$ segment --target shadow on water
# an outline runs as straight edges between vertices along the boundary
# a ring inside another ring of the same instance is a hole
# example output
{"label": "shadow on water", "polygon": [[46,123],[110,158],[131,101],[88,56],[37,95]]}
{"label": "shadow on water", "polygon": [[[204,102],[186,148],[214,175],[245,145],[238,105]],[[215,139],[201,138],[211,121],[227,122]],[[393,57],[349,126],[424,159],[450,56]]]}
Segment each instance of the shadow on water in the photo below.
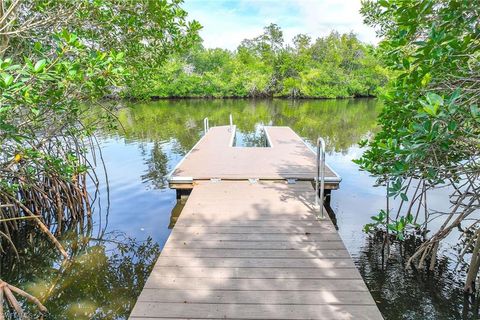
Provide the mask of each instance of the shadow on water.
{"label": "shadow on water", "polygon": [[179,195],[181,194],[177,193],[177,200],[176,204],[173,208],[170,215],[170,222],[168,226],[169,229],[173,229],[185,205],[187,200],[188,200],[188,194],[184,195]]}
{"label": "shadow on water", "polygon": [[[21,258],[20,262],[7,255],[0,255],[0,272],[3,279],[41,297],[50,292],[44,301],[50,312],[48,319],[126,319],[130,312],[162,247],[165,243],[185,203],[184,196],[177,201],[175,191],[168,189],[166,176],[199,139],[203,131],[203,118],[208,117],[211,126],[228,124],[231,113],[244,145],[262,145],[262,137],[258,129],[265,125],[289,126],[307,141],[314,142],[320,134],[327,142],[327,161],[343,178],[341,189],[332,192],[331,208],[327,210],[336,224],[340,234],[386,319],[458,319],[472,317],[476,306],[465,303],[461,284],[446,255],[439,262],[439,270],[432,274],[408,272],[403,269],[404,261],[390,261],[383,269],[379,256],[379,244],[362,233],[361,228],[384,204],[384,190],[371,187],[375,181],[350,161],[361,155],[362,151],[357,145],[358,141],[371,135],[376,129],[376,117],[382,106],[374,99],[318,100],[293,101],[275,100],[199,100],[161,101],[133,104],[119,111],[119,119],[124,130],[100,132],[99,138],[108,172],[110,197],[110,211],[107,225],[98,210],[94,216],[95,227],[102,229],[102,236],[93,237],[91,233],[73,233],[63,239],[63,244],[75,253],[74,263],[64,271],[60,266],[60,255],[39,232],[25,243],[18,243]],[[107,185],[100,185],[100,197],[105,197]]]}
{"label": "shadow on water", "polygon": [[325,207],[327,213],[330,219],[337,230],[338,230],[337,217],[333,209],[330,205],[331,204],[326,204]]}

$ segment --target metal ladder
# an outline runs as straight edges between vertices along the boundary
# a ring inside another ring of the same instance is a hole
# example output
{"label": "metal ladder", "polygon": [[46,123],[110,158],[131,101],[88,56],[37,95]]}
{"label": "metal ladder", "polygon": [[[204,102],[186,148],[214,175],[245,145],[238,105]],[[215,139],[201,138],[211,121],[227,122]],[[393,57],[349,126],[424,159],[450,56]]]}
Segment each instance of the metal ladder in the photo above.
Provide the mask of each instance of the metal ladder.
{"label": "metal ladder", "polygon": [[[209,130],[209,121],[208,117],[205,117],[203,121],[204,121],[204,136]],[[233,127],[233,117],[231,113],[229,116],[230,127],[230,131],[232,131]]]}
{"label": "metal ladder", "polygon": [[207,116],[205,119],[204,117],[204,135],[206,135],[206,134],[209,130],[209,120]]}
{"label": "metal ladder", "polygon": [[316,217],[323,219],[324,217],[324,198],[325,176],[325,142],[323,138],[319,137],[317,140],[317,151],[316,153],[317,173],[315,181],[315,204],[317,207],[320,206],[320,216]]}

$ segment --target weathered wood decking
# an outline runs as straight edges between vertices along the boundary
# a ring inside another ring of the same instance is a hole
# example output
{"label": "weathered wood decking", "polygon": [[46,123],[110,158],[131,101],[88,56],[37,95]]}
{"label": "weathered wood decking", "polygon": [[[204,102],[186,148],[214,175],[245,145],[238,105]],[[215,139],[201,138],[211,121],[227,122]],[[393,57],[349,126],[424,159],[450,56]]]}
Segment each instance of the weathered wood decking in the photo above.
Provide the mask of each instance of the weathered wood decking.
{"label": "weathered wood decking", "polygon": [[[186,158],[174,172],[188,173],[194,177],[203,177],[193,183],[193,189],[181,214],[131,314],[130,319],[353,319],[382,319],[381,315],[329,217],[317,220],[318,209],[314,205],[315,192],[310,181],[298,181],[294,184],[288,184],[277,177],[293,172],[281,160],[263,159],[288,170],[282,171],[270,168],[267,179],[263,179],[255,165],[255,159],[251,159],[248,166],[237,166],[259,174],[260,181],[246,180],[249,174],[233,180],[224,180],[229,174],[227,168],[220,167],[219,174],[211,176],[222,180],[207,181],[208,174],[213,173],[214,166],[197,175],[195,169],[198,165]],[[298,165],[292,162],[294,168],[310,168],[308,157],[315,159],[298,145]],[[269,138],[273,140],[274,128],[269,128]],[[205,158],[200,158],[210,164],[218,160]],[[286,144],[299,139],[285,137]],[[306,177],[311,174],[305,170],[299,172]],[[217,137],[210,139],[201,139],[209,143]],[[198,153],[202,153],[202,147],[197,145]]]}
{"label": "weathered wood decking", "polygon": [[[208,180],[214,178],[229,180],[262,179],[267,180],[282,180],[286,179],[313,180],[316,175],[316,161],[315,154],[290,127],[268,127],[264,128],[270,147],[233,147],[236,127],[220,126],[211,128],[207,134],[199,141],[173,171],[169,180],[171,188],[181,188],[186,185],[190,189],[193,181]],[[339,176],[327,165],[325,174],[326,188],[336,189],[341,180]]]}

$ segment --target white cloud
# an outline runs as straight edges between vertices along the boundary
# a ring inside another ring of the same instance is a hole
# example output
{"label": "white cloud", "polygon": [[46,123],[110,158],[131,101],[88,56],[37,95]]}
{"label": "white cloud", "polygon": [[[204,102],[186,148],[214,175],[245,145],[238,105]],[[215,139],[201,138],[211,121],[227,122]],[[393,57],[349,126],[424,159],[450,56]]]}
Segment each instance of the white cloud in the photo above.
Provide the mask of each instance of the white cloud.
{"label": "white cloud", "polygon": [[362,41],[370,43],[377,43],[378,40],[373,29],[363,24],[363,19],[360,13],[361,4],[360,0],[295,0],[302,13],[302,20],[305,28],[308,32],[318,36],[326,35],[333,30],[343,33],[347,33],[352,31],[357,34]]}
{"label": "white cloud", "polygon": [[189,18],[198,20],[204,27],[201,33],[205,47],[220,47],[234,50],[244,38],[252,38],[262,33],[263,27],[271,23],[276,23],[282,28],[286,41],[290,42],[293,36],[299,33],[305,33],[314,38],[327,35],[333,30],[345,33],[352,31],[357,34],[362,41],[370,43],[377,43],[378,41],[373,30],[369,27],[364,25],[362,17],[359,12],[361,4],[359,0],[240,0],[236,1],[230,0],[186,0],[184,7],[189,13]]}
{"label": "white cloud", "polygon": [[261,33],[263,27],[262,23],[250,18],[238,15],[232,11],[219,8],[218,10],[210,10],[189,11],[189,17],[199,21],[203,27],[200,34],[204,41],[204,46],[209,48],[218,47],[230,49],[235,49],[243,39],[255,37]]}

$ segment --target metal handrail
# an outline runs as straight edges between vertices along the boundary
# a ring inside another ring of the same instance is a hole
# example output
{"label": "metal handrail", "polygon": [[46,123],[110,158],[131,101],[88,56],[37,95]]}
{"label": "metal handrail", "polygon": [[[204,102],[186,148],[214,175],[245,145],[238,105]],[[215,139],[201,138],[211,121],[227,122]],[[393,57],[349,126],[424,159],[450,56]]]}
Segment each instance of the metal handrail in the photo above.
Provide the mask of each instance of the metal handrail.
{"label": "metal handrail", "polygon": [[233,127],[233,118],[232,114],[229,115],[230,127],[230,131],[232,131]]}
{"label": "metal handrail", "polygon": [[319,137],[317,140],[317,158],[316,156],[317,164],[317,172],[315,188],[316,195],[315,199],[315,203],[317,207],[320,205],[320,211],[322,220],[324,217],[324,197],[325,175],[325,142],[323,138]]}
{"label": "metal handrail", "polygon": [[209,121],[207,116],[205,119],[204,117],[204,134],[206,134],[209,130]]}

